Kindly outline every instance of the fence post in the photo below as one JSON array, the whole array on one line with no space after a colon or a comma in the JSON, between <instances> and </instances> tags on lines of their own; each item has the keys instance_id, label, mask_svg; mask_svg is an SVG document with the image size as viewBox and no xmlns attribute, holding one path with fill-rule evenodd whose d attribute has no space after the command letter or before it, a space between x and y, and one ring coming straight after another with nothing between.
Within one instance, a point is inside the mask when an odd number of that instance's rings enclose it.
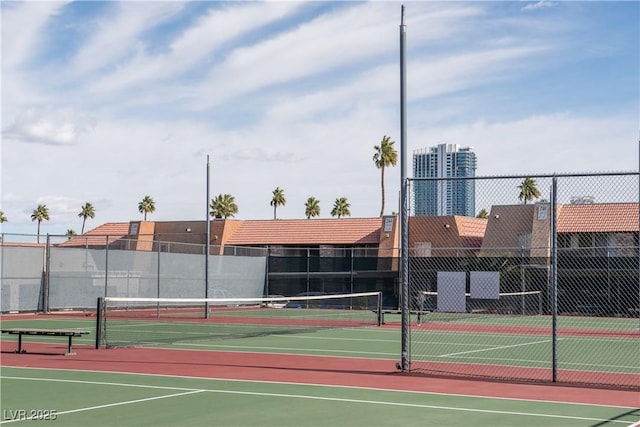
<instances>
[{"instance_id":1,"label":"fence post","mask_svg":"<svg viewBox=\"0 0 640 427\"><path fill-rule=\"evenodd\" d=\"M350 251L351 252L350 269L350 293L354 293L354 264L355 248L352 247Z\"/></svg>"},{"instance_id":2,"label":"fence post","mask_svg":"<svg viewBox=\"0 0 640 427\"><path fill-rule=\"evenodd\" d=\"M306 289L307 295L310 291L310 248L307 248L306 251Z\"/></svg>"},{"instance_id":3,"label":"fence post","mask_svg":"<svg viewBox=\"0 0 640 427\"><path fill-rule=\"evenodd\" d=\"M0 236L0 284L2 283L6 283L4 280L4 255L5 247L4 245L5 241L5 237L4 233L1 233ZM6 306L11 307L11 303ZM0 305L0 312L2 307Z\"/></svg>"},{"instance_id":4,"label":"fence post","mask_svg":"<svg viewBox=\"0 0 640 427\"><path fill-rule=\"evenodd\" d=\"M160 272L161 266L160 267L161 258L160 260L161 244L161 240L160 235L158 235L157 246L157 296L159 299L161 295L160 288ZM158 317L160 317L160 303L158 302L156 306L157 316Z\"/></svg>"},{"instance_id":5,"label":"fence post","mask_svg":"<svg viewBox=\"0 0 640 427\"><path fill-rule=\"evenodd\" d=\"M46 243L44 255L43 276L43 313L49 313L49 299L50 267L50 236L47 232L46 239Z\"/></svg>"},{"instance_id":6,"label":"fence post","mask_svg":"<svg viewBox=\"0 0 640 427\"><path fill-rule=\"evenodd\" d=\"M209 258L210 252L211 230L211 221L210 198L210 169L209 154L207 154L206 173L206 212L205 216L206 226L205 251L205 256L204 260L205 264L204 273L205 298L209 298ZM210 316L209 311L209 304L208 300L205 304L205 314L204 316L207 320Z\"/></svg>"},{"instance_id":7,"label":"fence post","mask_svg":"<svg viewBox=\"0 0 640 427\"><path fill-rule=\"evenodd\" d=\"M554 175L552 179L551 194L551 222L550 226L551 248L551 281L550 285L552 320L552 381L557 383L557 295L557 177Z\"/></svg>"},{"instance_id":8,"label":"fence post","mask_svg":"<svg viewBox=\"0 0 640 427\"><path fill-rule=\"evenodd\" d=\"M266 259L265 262L265 295L269 295L271 294L270 290L269 275L270 251L270 249L268 245L267 246L263 253Z\"/></svg>"},{"instance_id":9,"label":"fence post","mask_svg":"<svg viewBox=\"0 0 640 427\"><path fill-rule=\"evenodd\" d=\"M105 266L104 270L105 272L104 293L104 295L105 299L108 295L108 265L109 245L109 235L105 236Z\"/></svg>"},{"instance_id":10,"label":"fence post","mask_svg":"<svg viewBox=\"0 0 640 427\"><path fill-rule=\"evenodd\" d=\"M100 348L102 339L102 314L104 297L97 297L96 318L96 331L95 348L98 349Z\"/></svg>"}]
</instances>

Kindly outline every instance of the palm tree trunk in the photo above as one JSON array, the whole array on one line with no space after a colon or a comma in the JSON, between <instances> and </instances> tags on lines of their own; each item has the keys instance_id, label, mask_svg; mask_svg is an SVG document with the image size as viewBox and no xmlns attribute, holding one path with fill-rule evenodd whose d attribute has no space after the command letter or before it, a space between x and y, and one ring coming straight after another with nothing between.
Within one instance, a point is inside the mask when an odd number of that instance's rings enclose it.
<instances>
[{"instance_id":1,"label":"palm tree trunk","mask_svg":"<svg viewBox=\"0 0 640 427\"><path fill-rule=\"evenodd\" d=\"M384 169L385 171L384 164L381 168L381 191L382 199L381 206L380 217L383 217L384 213L385 203L385 195L384 176Z\"/></svg>"},{"instance_id":2,"label":"palm tree trunk","mask_svg":"<svg viewBox=\"0 0 640 427\"><path fill-rule=\"evenodd\" d=\"M37 242L39 245L40 241L39 239L40 235L40 230L41 220L38 220L37 233Z\"/></svg>"}]
</instances>

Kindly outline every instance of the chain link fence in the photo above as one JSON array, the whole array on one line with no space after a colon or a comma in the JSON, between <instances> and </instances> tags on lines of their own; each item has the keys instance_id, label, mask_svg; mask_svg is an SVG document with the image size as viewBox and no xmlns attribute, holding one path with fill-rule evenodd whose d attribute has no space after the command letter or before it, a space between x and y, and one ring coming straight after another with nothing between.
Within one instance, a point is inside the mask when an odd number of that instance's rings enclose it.
<instances>
[{"instance_id":1,"label":"chain link fence","mask_svg":"<svg viewBox=\"0 0 640 427\"><path fill-rule=\"evenodd\" d=\"M274 295L294 296L332 294L345 294L378 291L382 292L382 306L386 309L396 309L398 305L398 258L381 254L378 248L363 247L361 248L337 247L330 245L321 245L315 248L295 247L272 247L268 249L268 283L266 293Z\"/></svg>"},{"instance_id":2,"label":"chain link fence","mask_svg":"<svg viewBox=\"0 0 640 427\"><path fill-rule=\"evenodd\" d=\"M69 245L67 236L47 236L46 243L10 244L11 235L3 235L0 247L1 312L70 309L94 309L97 296L168 297L238 297L318 292L329 293L382 290L385 308L404 307L404 285L408 288L407 304L410 322L403 324L401 358L408 352L410 371L446 375L459 375L529 381L557 381L640 388L640 328L639 173L586 174L408 180L407 189L409 198L407 226L402 231L407 257L381 257L376 248L260 248L211 246L208 259L205 246L158 239L113 239L108 236L74 237L75 244ZM477 217L459 215L460 210L476 212Z\"/></svg>"},{"instance_id":3,"label":"chain link fence","mask_svg":"<svg viewBox=\"0 0 640 427\"><path fill-rule=\"evenodd\" d=\"M267 254L265 249L257 248L214 247L210 248L211 253L224 253L221 255L211 255L205 260L206 246L167 241L148 239L146 250L140 250L140 241L125 239L113 239L109 236L73 237L73 244L69 244L70 237L47 235L41 244L10 243L12 235L3 234L0 248L1 312L68 310L95 310L97 297L154 297L197 298L212 297L216 298L261 297L265 287Z\"/></svg>"},{"instance_id":4,"label":"chain link fence","mask_svg":"<svg viewBox=\"0 0 640 427\"><path fill-rule=\"evenodd\" d=\"M638 207L639 189L638 173L466 178L465 186L453 184L461 179L410 179L407 193L411 201L408 221L409 321L410 370L435 374L618 385L640 388L640 272L638 244L639 216ZM452 215L466 199L455 191L460 188L474 192L476 218ZM416 200L439 207L441 215L424 217L415 214ZM424 188L438 188L444 191L429 194L439 200L425 201Z\"/></svg>"}]
</instances>

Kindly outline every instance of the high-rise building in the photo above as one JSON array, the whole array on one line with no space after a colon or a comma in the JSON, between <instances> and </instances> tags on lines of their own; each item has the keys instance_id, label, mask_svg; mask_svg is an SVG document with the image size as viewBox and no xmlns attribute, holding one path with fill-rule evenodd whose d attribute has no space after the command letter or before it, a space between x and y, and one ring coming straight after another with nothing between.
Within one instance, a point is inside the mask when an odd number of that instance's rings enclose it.
<instances>
[{"instance_id":1,"label":"high-rise building","mask_svg":"<svg viewBox=\"0 0 640 427\"><path fill-rule=\"evenodd\" d=\"M413 175L414 179L413 194L414 216L444 216L448 215L475 216L475 179L450 179L457 178L475 177L476 167L476 156L471 147L461 147L456 144L440 144L434 147L413 151ZM420 180L420 178L431 178L433 179Z\"/></svg>"}]
</instances>

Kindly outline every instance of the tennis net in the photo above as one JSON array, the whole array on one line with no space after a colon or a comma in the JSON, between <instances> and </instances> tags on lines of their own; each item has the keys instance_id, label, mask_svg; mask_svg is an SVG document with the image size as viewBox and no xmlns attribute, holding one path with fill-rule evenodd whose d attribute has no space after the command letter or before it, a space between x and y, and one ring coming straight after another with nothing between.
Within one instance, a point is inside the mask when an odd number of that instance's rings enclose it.
<instances>
[{"instance_id":1,"label":"tennis net","mask_svg":"<svg viewBox=\"0 0 640 427\"><path fill-rule=\"evenodd\" d=\"M137 298L112 297L99 298L98 305L96 347L121 347L141 345L155 345L186 341L237 338L275 334L299 333L328 328L345 328L381 325L381 291L349 294L309 295L292 297L272 296L257 298Z\"/></svg>"}]
</instances>

